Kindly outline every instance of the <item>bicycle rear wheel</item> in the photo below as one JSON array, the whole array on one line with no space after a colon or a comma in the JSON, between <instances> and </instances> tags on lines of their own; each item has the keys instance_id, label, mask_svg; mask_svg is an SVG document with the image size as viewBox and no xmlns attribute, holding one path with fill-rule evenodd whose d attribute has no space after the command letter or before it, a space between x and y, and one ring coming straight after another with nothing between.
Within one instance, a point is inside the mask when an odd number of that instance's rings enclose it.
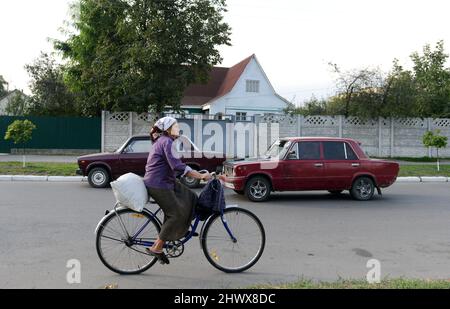
<instances>
[{"instance_id":1,"label":"bicycle rear wheel","mask_svg":"<svg viewBox=\"0 0 450 309\"><path fill-rule=\"evenodd\" d=\"M129 209L121 209L105 218L98 230L96 240L96 247L99 258L106 267L119 274L138 274L147 270L155 264L158 259L146 253L145 248L142 244L137 244L130 239L143 227L146 226L135 240L139 242L154 242L158 237L160 230L160 226L156 220L149 214L145 212L139 213L133 211ZM120 215L123 226L118 219Z\"/></svg>"},{"instance_id":2,"label":"bicycle rear wheel","mask_svg":"<svg viewBox=\"0 0 450 309\"><path fill-rule=\"evenodd\" d=\"M263 253L265 245L265 233L264 228L260 220L250 211L236 207L225 208L223 216L217 215L212 216L207 222L204 228L201 241L203 251L208 261L216 268L227 273L237 273L247 270L257 263ZM231 237L225 226L226 223L235 239Z\"/></svg>"}]
</instances>

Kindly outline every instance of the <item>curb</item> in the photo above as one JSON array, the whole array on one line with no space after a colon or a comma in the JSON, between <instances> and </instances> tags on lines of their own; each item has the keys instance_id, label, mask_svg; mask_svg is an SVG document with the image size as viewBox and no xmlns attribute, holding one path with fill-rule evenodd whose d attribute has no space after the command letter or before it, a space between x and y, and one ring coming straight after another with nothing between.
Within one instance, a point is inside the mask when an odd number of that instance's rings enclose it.
<instances>
[{"instance_id":1,"label":"curb","mask_svg":"<svg viewBox=\"0 0 450 309\"><path fill-rule=\"evenodd\" d=\"M440 176L442 177L420 177L422 182L447 182L449 181L448 177L444 177Z\"/></svg>"},{"instance_id":2,"label":"curb","mask_svg":"<svg viewBox=\"0 0 450 309\"><path fill-rule=\"evenodd\" d=\"M23 175L0 175L0 181L15 181L46 182L87 182L87 177L79 176L45 176ZM438 182L436 183L450 182L450 177L445 177L441 176L437 177L422 176L418 177L398 177L396 181L398 183L429 183Z\"/></svg>"},{"instance_id":3,"label":"curb","mask_svg":"<svg viewBox=\"0 0 450 309\"><path fill-rule=\"evenodd\" d=\"M17 181L30 182L87 182L87 178L86 177L78 176L46 176L24 175L0 175L0 181L8 181L13 182Z\"/></svg>"},{"instance_id":4,"label":"curb","mask_svg":"<svg viewBox=\"0 0 450 309\"><path fill-rule=\"evenodd\" d=\"M417 183L421 182L421 178L419 177L398 177L396 181L396 182L403 183Z\"/></svg>"},{"instance_id":5,"label":"curb","mask_svg":"<svg viewBox=\"0 0 450 309\"><path fill-rule=\"evenodd\" d=\"M398 177L396 181L396 182L401 183L421 183L419 182L428 183L437 183L450 182L450 177L436 176L438 177L425 176L422 176L418 177Z\"/></svg>"}]
</instances>

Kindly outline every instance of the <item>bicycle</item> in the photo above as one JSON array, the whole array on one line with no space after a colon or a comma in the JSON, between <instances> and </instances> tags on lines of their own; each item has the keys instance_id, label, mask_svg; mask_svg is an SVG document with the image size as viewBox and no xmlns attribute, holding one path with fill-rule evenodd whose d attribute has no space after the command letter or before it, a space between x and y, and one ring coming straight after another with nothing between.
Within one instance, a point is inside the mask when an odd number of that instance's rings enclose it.
<instances>
[{"instance_id":1,"label":"bicycle","mask_svg":"<svg viewBox=\"0 0 450 309\"><path fill-rule=\"evenodd\" d=\"M198 235L197 230L202 220L196 211L189 233L177 241L166 242L164 250L168 258L178 258L184 253L185 244L195 237L199 237L201 249L209 263L214 267L226 273L239 273L247 270L256 264L262 255L265 247L265 230L259 218L251 212L236 205L228 205L221 213L210 215L204 222ZM116 203L113 210L107 212L96 228L96 250L101 261L108 269L119 274L127 275L143 273L149 269L157 262L157 258L152 256L145 251L146 247L151 247L158 236L163 222L156 216L162 211L151 198L147 205L156 205L157 209L153 212L146 208L140 213L124 207ZM213 177L217 177L216 173L212 173Z\"/></svg>"}]
</instances>

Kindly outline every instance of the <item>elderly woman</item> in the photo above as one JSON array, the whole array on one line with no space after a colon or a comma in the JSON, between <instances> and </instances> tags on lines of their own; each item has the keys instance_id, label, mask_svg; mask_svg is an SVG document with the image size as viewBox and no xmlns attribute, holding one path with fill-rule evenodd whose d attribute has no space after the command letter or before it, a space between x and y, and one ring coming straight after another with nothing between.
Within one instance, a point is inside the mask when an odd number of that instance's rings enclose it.
<instances>
[{"instance_id":1,"label":"elderly woman","mask_svg":"<svg viewBox=\"0 0 450 309\"><path fill-rule=\"evenodd\" d=\"M148 253L156 257L164 264L169 264L169 260L162 250L166 241L175 241L180 239L188 232L192 219L193 221L194 207L197 202L197 194L184 185L176 178L177 174L183 176L187 176L203 180L209 180L212 176L208 173L202 174L194 170L182 162L174 153L173 141L179 137L179 127L176 119L169 117L164 117L157 121L151 131L151 139L153 142L153 146L148 158L144 180L145 184L150 195L158 204L164 212L164 221L158 239L151 248L147 248Z\"/></svg>"}]
</instances>

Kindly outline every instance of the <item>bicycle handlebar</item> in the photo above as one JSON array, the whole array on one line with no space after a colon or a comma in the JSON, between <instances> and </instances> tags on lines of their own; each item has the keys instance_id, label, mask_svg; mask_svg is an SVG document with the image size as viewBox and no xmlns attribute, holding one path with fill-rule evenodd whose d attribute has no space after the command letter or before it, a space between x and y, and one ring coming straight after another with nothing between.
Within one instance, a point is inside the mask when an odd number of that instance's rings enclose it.
<instances>
[{"instance_id":1,"label":"bicycle handlebar","mask_svg":"<svg viewBox=\"0 0 450 309\"><path fill-rule=\"evenodd\" d=\"M213 178L215 179L217 178L217 174L216 172L212 172L210 173ZM207 170L201 170L197 172L201 173L209 173L209 171Z\"/></svg>"}]
</instances>

